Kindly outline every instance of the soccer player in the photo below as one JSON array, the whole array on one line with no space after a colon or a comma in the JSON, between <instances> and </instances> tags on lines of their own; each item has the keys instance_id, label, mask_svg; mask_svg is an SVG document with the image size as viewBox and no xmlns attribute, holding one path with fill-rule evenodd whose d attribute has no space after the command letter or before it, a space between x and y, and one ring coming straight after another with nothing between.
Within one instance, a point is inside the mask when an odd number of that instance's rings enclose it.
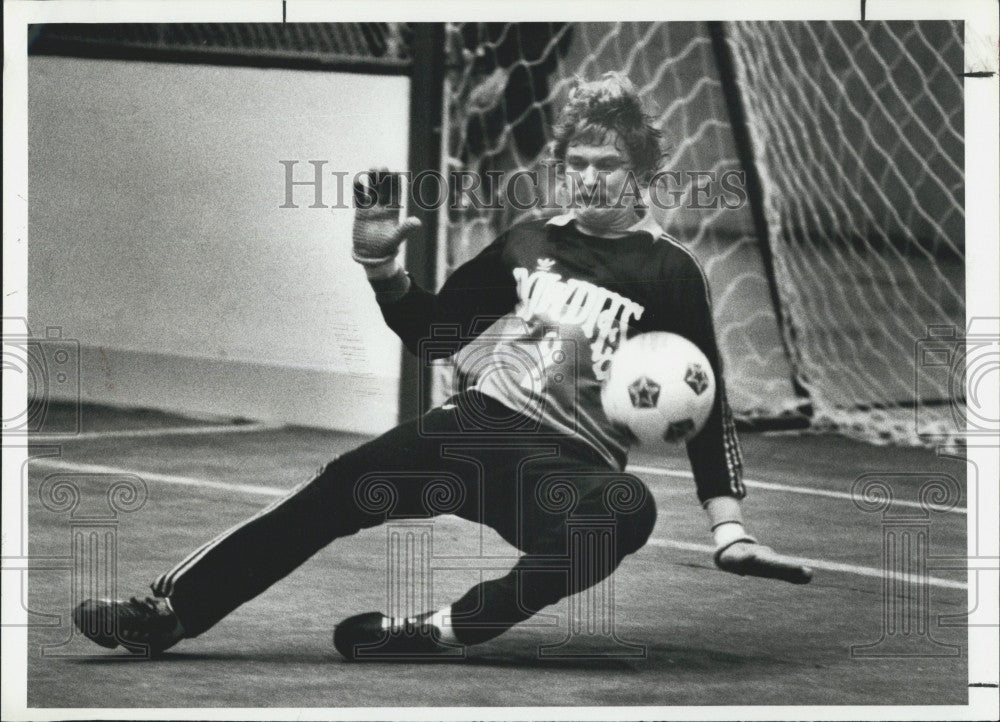
<instances>
[{"instance_id":1,"label":"soccer player","mask_svg":"<svg viewBox=\"0 0 1000 722\"><path fill-rule=\"evenodd\" d=\"M373 612L348 618L335 627L334 645L346 659L383 658L385 654L443 653L489 640L547 606L597 583L648 541L657 515L652 495L642 482L624 472L631 436L604 416L599 391L613 352L626 336L652 331L674 332L694 342L708 357L718 382L714 406L704 429L686 444L698 493L716 543L715 564L727 571L805 582L812 575L759 543L745 531L741 510L741 453L726 395L705 275L692 254L662 231L644 208L639 192L661 163L660 134L649 122L634 86L621 74L611 73L574 88L554 130L556 160L563 165L570 210L560 216L518 224L453 273L437 294L416 285L395 261L399 245L420 229L414 218L400 225L381 196L373 207L356 209L352 257L364 266L385 320L410 351L422 355L422 343L447 341L456 365L459 389L446 403L331 461L312 479L255 516L200 547L152 583L153 597L86 601L75 610L75 622L84 634L102 646L159 653L184 638L201 635L234 609L267 589L331 542L392 518L450 513L486 525L524 553L506 576L477 584L447 607L400 619ZM606 520L614 528L607 546L571 543L567 524L572 515Z\"/></svg>"}]
</instances>

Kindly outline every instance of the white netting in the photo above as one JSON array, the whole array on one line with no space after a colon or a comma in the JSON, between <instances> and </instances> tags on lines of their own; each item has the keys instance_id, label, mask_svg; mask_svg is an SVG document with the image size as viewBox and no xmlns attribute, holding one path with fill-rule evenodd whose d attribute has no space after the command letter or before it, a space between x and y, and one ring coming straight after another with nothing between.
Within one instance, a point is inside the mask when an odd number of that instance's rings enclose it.
<instances>
[{"instance_id":1,"label":"white netting","mask_svg":"<svg viewBox=\"0 0 1000 722\"><path fill-rule=\"evenodd\" d=\"M738 415L755 418L788 415L803 401L794 392L792 378L808 391L815 428L833 428L874 441L918 442L915 417L934 431L953 424L947 380L922 373L915 353L929 325L963 324L964 231L961 25L945 22L841 23L737 23L725 27L763 187L769 239L758 239L749 208L691 208L689 192L678 209L654 211L660 223L699 256L710 280L731 402ZM446 142L450 166L478 172L541 169L552 121L574 77L593 78L608 70L623 70L642 91L671 147L666 169L684 172L741 170L709 33L704 23L470 23L449 25ZM442 275L471 256L521 214L505 210L469 209L449 214ZM761 241L771 243L786 338L781 337L761 258Z\"/></svg>"},{"instance_id":2,"label":"white netting","mask_svg":"<svg viewBox=\"0 0 1000 722\"><path fill-rule=\"evenodd\" d=\"M728 31L764 191L764 201L777 278L793 349L797 378L808 391L815 411L812 424L846 430L869 439L903 442L916 441L916 430L939 433L953 427L950 384L961 368L947 372L924 366L917 347L932 325L964 326L964 209L962 68L963 48L960 22L897 22L881 23L735 23Z\"/></svg>"},{"instance_id":3,"label":"white netting","mask_svg":"<svg viewBox=\"0 0 1000 722\"><path fill-rule=\"evenodd\" d=\"M448 79L447 147L451 165L484 174L488 171L544 170L551 123L575 76L592 79L609 70L622 70L636 83L665 135L670 153L666 169L683 172L740 170L710 42L704 23L645 23L497 24L450 25L449 34L451 66ZM661 225L687 245L701 259L713 290L717 330L726 368L731 404L739 415L759 417L783 416L797 405L789 368L777 329L749 209L691 209L687 198L674 210L655 210ZM508 207L503 210L471 210L450 214L443 275L475 253L520 215Z\"/></svg>"}]
</instances>

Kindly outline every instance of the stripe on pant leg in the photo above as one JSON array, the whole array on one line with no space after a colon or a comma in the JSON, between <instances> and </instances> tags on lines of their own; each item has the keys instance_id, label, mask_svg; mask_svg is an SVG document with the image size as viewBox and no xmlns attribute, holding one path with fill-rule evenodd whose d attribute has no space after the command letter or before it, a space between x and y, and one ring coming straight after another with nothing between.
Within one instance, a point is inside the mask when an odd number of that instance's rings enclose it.
<instances>
[{"instance_id":1,"label":"stripe on pant leg","mask_svg":"<svg viewBox=\"0 0 1000 722\"><path fill-rule=\"evenodd\" d=\"M333 459L322 467L308 479L290 490L288 494L276 500L252 516L238 523L196 549L169 571L159 576L150 586L157 597L169 597L177 580L211 551L225 540L244 527L271 512L289 500L322 475L329 466L337 460L338 456Z\"/></svg>"}]
</instances>

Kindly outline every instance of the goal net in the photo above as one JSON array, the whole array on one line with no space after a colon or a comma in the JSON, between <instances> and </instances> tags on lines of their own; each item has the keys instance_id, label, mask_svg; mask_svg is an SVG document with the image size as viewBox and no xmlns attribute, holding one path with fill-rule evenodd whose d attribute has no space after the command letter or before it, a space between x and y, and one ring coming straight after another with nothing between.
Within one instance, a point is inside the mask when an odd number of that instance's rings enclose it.
<instances>
[{"instance_id":1,"label":"goal net","mask_svg":"<svg viewBox=\"0 0 1000 722\"><path fill-rule=\"evenodd\" d=\"M875 442L921 443L961 427L963 367L956 362L930 368L919 355L923 340L964 326L963 42L960 22L725 23L722 28L732 68L721 64L706 23L469 23L448 25L445 143L448 167L485 173L547 172L551 122L576 77L591 79L608 70L622 70L640 88L668 142L667 168L688 182L677 208L652 210L663 227L697 254L708 275L732 408L743 420L794 419ZM469 207L448 211L439 277L472 256L505 226L524 216L558 212L535 209L519 213L506 203L499 209ZM728 171L744 171L751 162L760 178L761 195L734 209L692 191ZM727 83L737 89L752 153L749 157L734 143L733 120L722 91ZM755 224L752 204L757 202L767 229ZM439 390L448 387L447 369L436 378ZM522 190L544 196L544 187Z\"/></svg>"}]
</instances>

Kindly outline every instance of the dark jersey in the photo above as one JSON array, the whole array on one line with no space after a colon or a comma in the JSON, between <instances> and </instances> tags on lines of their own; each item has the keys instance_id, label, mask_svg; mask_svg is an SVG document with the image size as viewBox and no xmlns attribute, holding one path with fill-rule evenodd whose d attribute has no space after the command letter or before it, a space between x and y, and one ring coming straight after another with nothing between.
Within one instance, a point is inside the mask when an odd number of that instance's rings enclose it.
<instances>
[{"instance_id":1,"label":"dark jersey","mask_svg":"<svg viewBox=\"0 0 1000 722\"><path fill-rule=\"evenodd\" d=\"M706 279L694 256L650 221L620 238L593 237L580 232L570 217L536 221L513 226L477 256L454 271L436 295L411 283L404 297L380 303L385 320L412 352L419 354L421 341L430 338L434 329L451 329L458 339L455 365L461 387L476 389L554 429L580 438L617 469L625 466L630 436L607 419L600 400L601 383L607 376L611 356L625 338L652 330L676 333L695 343L708 357L718 382L715 403L704 430L686 444L701 501L720 495L743 496L740 449L726 395Z\"/></svg>"}]
</instances>

